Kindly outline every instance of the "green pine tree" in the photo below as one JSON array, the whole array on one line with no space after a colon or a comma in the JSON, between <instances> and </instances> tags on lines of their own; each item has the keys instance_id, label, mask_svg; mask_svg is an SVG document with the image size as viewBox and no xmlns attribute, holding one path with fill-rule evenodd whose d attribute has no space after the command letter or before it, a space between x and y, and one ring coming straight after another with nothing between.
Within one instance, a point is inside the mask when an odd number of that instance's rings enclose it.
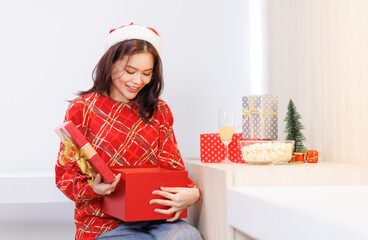
<instances>
[{"instance_id":1,"label":"green pine tree","mask_svg":"<svg viewBox=\"0 0 368 240\"><path fill-rule=\"evenodd\" d=\"M288 110L286 116L284 120L286 123L285 133L287 133L286 141L287 140L293 140L295 141L295 145L294 152L305 152L306 150L303 144L303 143L306 139L304 135L303 135L301 131L305 127L300 123L301 116L298 112L295 105L291 99L290 100L287 107Z\"/></svg>"}]
</instances>

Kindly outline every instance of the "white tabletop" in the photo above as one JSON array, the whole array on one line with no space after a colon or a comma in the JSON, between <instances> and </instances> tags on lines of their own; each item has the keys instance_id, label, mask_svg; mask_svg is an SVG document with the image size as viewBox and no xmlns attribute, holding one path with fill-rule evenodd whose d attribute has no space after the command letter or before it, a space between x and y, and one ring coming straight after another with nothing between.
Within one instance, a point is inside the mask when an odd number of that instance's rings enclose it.
<instances>
[{"instance_id":1,"label":"white tabletop","mask_svg":"<svg viewBox=\"0 0 368 240\"><path fill-rule=\"evenodd\" d=\"M368 239L368 185L337 185L303 186L251 187L234 187L229 189L227 198L228 216L228 220L229 224L241 231L257 239Z\"/></svg>"}]
</instances>

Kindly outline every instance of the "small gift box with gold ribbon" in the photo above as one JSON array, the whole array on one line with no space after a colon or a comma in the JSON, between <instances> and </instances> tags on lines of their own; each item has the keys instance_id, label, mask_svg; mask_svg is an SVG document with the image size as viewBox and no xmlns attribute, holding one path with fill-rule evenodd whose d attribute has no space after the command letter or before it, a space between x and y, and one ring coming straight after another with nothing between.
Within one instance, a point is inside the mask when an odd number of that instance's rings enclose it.
<instances>
[{"instance_id":1,"label":"small gift box with gold ribbon","mask_svg":"<svg viewBox=\"0 0 368 240\"><path fill-rule=\"evenodd\" d=\"M305 153L303 152L294 152L294 156L293 160L294 158L293 162L296 163L304 163L305 161Z\"/></svg>"},{"instance_id":2,"label":"small gift box with gold ribbon","mask_svg":"<svg viewBox=\"0 0 368 240\"><path fill-rule=\"evenodd\" d=\"M268 94L266 95L257 95L247 96L243 97L243 115L242 138L245 139L278 139L278 97L273 95Z\"/></svg>"},{"instance_id":3,"label":"small gift box with gold ribbon","mask_svg":"<svg viewBox=\"0 0 368 240\"><path fill-rule=\"evenodd\" d=\"M318 163L318 157L321 155L319 151L317 150L307 150L306 153L306 162L309 163Z\"/></svg>"},{"instance_id":4,"label":"small gift box with gold ribbon","mask_svg":"<svg viewBox=\"0 0 368 240\"><path fill-rule=\"evenodd\" d=\"M80 168L82 173L89 175L90 179L90 185L96 173L100 173L103 181L106 183L111 183L115 178L113 173L96 151L83 135L74 124L72 121L67 121L55 129L56 132L61 139L64 145L63 153L61 154L65 156L66 161L75 161ZM63 161L60 161L61 164L67 164Z\"/></svg>"}]
</instances>

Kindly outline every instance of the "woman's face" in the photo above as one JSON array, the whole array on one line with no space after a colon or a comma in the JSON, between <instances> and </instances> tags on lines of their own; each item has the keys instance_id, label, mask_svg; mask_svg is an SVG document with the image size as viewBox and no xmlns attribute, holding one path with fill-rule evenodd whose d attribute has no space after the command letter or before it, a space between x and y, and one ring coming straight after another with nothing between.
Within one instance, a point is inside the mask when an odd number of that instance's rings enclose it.
<instances>
[{"instance_id":1,"label":"woman's face","mask_svg":"<svg viewBox=\"0 0 368 240\"><path fill-rule=\"evenodd\" d=\"M154 64L154 59L151 53L147 52L142 52L130 56L126 56L121 60L115 62L112 67L112 73L111 80L112 78L112 83L110 87L110 97L117 101L123 102L127 102L135 98L139 91L147 84L151 81Z\"/></svg>"}]
</instances>

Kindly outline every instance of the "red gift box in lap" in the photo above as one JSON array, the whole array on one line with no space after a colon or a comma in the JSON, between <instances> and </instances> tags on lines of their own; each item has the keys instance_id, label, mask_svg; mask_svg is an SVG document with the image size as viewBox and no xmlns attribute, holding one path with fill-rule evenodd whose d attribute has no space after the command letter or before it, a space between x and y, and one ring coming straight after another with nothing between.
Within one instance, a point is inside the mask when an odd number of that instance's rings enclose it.
<instances>
[{"instance_id":1,"label":"red gift box in lap","mask_svg":"<svg viewBox=\"0 0 368 240\"><path fill-rule=\"evenodd\" d=\"M102 212L119 219L127 222L132 221L157 220L162 219L168 219L174 217L175 213L168 215L155 212L153 210L157 208L164 209L168 209L170 208L159 204L149 204L150 200L155 199L166 199L158 195L151 193L155 190L160 190L160 187L188 187L188 175L187 171L156 167L154 168L122 168L113 171L117 174L121 173L121 179L116 189L113 193L102 198L101 207ZM185 210L181 213L180 218L186 218L187 214L187 210Z\"/></svg>"},{"instance_id":2,"label":"red gift box in lap","mask_svg":"<svg viewBox=\"0 0 368 240\"><path fill-rule=\"evenodd\" d=\"M200 134L200 144L201 162L208 163L218 163L225 159L226 149L225 145L221 141L219 133L208 133L206 134ZM232 140L228 147L228 156L230 161L235 162L243 163L245 161L242 159L241 152L239 142L242 136L241 132L233 134Z\"/></svg>"},{"instance_id":3,"label":"red gift box in lap","mask_svg":"<svg viewBox=\"0 0 368 240\"><path fill-rule=\"evenodd\" d=\"M88 161L91 165L94 171L101 174L102 178L105 183L110 183L116 178L111 170L97 153L92 146L83 135L77 128L72 121L67 121L55 129L55 130L58 135L62 140L66 139L74 143L79 150L83 150L85 154L88 158Z\"/></svg>"}]
</instances>

